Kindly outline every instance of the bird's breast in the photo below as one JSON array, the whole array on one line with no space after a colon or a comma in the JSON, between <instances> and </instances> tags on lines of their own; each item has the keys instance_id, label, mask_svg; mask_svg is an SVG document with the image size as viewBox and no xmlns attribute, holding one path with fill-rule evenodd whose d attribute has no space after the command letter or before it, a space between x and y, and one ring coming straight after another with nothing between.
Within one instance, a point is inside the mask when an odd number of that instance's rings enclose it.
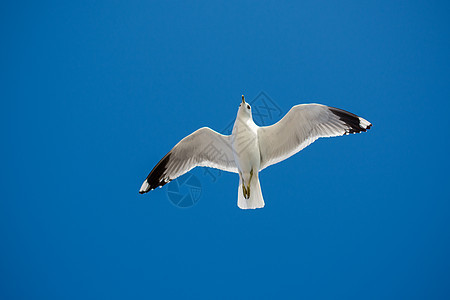
<instances>
[{"instance_id":1,"label":"bird's breast","mask_svg":"<svg viewBox=\"0 0 450 300\"><path fill-rule=\"evenodd\" d=\"M239 170L243 173L247 173L252 170L259 170L260 162L260 156L258 139L257 132L257 128L255 124L251 124L242 122L236 122L233 130L232 137L232 141L233 153Z\"/></svg>"}]
</instances>

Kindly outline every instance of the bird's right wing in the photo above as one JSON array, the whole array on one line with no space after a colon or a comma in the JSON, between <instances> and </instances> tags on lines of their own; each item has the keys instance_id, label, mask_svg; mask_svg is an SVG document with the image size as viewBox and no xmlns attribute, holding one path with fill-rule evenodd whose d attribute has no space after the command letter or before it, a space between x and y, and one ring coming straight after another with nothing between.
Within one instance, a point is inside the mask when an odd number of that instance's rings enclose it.
<instances>
[{"instance_id":1,"label":"bird's right wing","mask_svg":"<svg viewBox=\"0 0 450 300\"><path fill-rule=\"evenodd\" d=\"M276 124L258 129L258 137L260 148L261 163L260 170L284 160L298 152L309 145L317 139L321 137L327 137L338 136L355 133L364 132L372 126L370 122L349 112L340 109L318 104L303 104L295 106Z\"/></svg>"},{"instance_id":2,"label":"bird's right wing","mask_svg":"<svg viewBox=\"0 0 450 300\"><path fill-rule=\"evenodd\" d=\"M170 152L166 154L152 170L143 183L139 192L142 194L154 189L159 186L163 186L170 181L186 173L197 166L217 168L221 170L238 173L233 154L230 140L230 136L226 136L218 133L207 127L203 127L194 132L180 141Z\"/></svg>"}]
</instances>

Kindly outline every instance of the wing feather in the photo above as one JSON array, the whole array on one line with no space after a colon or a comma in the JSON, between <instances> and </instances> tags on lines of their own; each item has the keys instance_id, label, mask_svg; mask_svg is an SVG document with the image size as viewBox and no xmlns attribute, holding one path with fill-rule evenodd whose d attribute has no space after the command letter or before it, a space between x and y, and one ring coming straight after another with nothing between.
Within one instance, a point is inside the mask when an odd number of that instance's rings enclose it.
<instances>
[{"instance_id":1,"label":"wing feather","mask_svg":"<svg viewBox=\"0 0 450 300\"><path fill-rule=\"evenodd\" d=\"M215 168L226 171L238 173L234 158L231 145L230 136L220 134L207 127L203 127L184 138L168 153L162 158L149 174L143 183L139 192L142 194L154 189L159 186L162 186L174 179L186 173L197 166Z\"/></svg>"},{"instance_id":2,"label":"wing feather","mask_svg":"<svg viewBox=\"0 0 450 300\"><path fill-rule=\"evenodd\" d=\"M321 137L332 137L368 131L373 124L364 119L344 110L319 104L302 104L293 107L279 122L273 125L259 128L258 132L261 160L260 170L284 160L305 148L317 139Z\"/></svg>"}]
</instances>

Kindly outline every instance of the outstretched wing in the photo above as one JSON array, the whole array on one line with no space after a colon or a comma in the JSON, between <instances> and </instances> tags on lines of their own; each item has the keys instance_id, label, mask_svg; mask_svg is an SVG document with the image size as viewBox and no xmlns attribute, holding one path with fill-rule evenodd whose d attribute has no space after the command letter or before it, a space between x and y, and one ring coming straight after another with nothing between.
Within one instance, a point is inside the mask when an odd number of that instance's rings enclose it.
<instances>
[{"instance_id":1,"label":"outstretched wing","mask_svg":"<svg viewBox=\"0 0 450 300\"><path fill-rule=\"evenodd\" d=\"M298 152L309 145L317 139L321 137L330 137L356 133L370 129L372 124L366 120L351 113L340 109L318 104L304 104L295 106L276 124L258 129L258 137L260 149L261 161L260 170L284 160Z\"/></svg>"},{"instance_id":2,"label":"outstretched wing","mask_svg":"<svg viewBox=\"0 0 450 300\"><path fill-rule=\"evenodd\" d=\"M207 127L203 127L184 138L168 153L163 157L146 178L141 187L139 193L143 194L159 186L163 186L170 181L186 173L197 166L217 168L226 171L238 173L237 168L235 163L230 140L230 136L226 136L218 133Z\"/></svg>"}]
</instances>

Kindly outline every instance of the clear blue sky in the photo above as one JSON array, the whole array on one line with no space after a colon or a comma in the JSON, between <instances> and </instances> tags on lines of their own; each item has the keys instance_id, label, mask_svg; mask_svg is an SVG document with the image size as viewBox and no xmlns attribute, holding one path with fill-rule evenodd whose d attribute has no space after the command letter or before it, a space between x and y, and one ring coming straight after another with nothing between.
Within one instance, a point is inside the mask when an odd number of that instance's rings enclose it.
<instances>
[{"instance_id":1,"label":"clear blue sky","mask_svg":"<svg viewBox=\"0 0 450 300\"><path fill-rule=\"evenodd\" d=\"M444 1L375 1L189 1L188 5L173 1L4 1L0 5L0 68L2 145L1 149L0 251L0 299L152 299L176 297L217 298L390 299L450 299L450 211L448 138L450 99L450 6ZM169 185L145 195L138 195L139 187L153 166L183 137L204 125L220 131L234 119L242 93L252 100L261 91L266 92L285 114L294 104L316 102L342 108L367 118L374 126L368 133L338 138L320 140L287 161L264 170L260 176L266 207L253 212L237 209L237 175L221 173L215 182L199 168L193 172L202 184L201 198L194 207L177 209L166 197Z\"/></svg>"}]
</instances>

